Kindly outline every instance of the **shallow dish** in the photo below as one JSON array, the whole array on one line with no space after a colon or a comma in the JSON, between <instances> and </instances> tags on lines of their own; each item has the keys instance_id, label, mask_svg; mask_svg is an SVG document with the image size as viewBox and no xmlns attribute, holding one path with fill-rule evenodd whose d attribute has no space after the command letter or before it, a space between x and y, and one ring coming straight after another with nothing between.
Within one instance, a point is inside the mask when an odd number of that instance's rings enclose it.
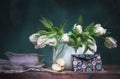
<instances>
[{"instance_id":1,"label":"shallow dish","mask_svg":"<svg viewBox=\"0 0 120 79\"><path fill-rule=\"evenodd\" d=\"M28 65L32 66L36 65L39 61L39 56L40 55L31 53L29 54L18 54L10 52L6 52L5 54L6 54L8 58L11 65L19 65L23 66Z\"/></svg>"}]
</instances>

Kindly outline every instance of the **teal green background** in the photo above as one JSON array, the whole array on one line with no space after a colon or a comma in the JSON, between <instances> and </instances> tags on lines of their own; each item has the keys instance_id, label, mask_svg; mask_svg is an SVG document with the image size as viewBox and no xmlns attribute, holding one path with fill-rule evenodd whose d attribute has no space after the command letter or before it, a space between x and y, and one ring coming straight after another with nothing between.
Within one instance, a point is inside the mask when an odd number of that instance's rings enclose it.
<instances>
[{"instance_id":1,"label":"teal green background","mask_svg":"<svg viewBox=\"0 0 120 79\"><path fill-rule=\"evenodd\" d=\"M98 48L98 52L96 53L100 53L103 61L103 64L112 65L116 65L120 64L120 50L119 45L120 45L119 41L120 37L120 0L1 0L0 3L0 58L4 58L4 59L8 58L3 54L7 51L10 51L16 53L36 53L40 54L45 55L44 58L46 65L50 65L52 62L52 47L50 47L48 46L42 49L35 49L34 46L28 39L31 34L37 31L38 31L39 28L42 28L42 26L39 20L41 17L45 17L51 20L55 25L59 25L65 18L67 21L67 25L66 23L65 30L67 31L71 30L71 29L76 21L76 20L81 14L83 17L84 26L94 21L96 23L102 23L106 22L108 23L106 27L106 28L113 33L110 35L117 39L118 43L118 47L113 49L109 49L105 48L103 44L103 40L97 40Z\"/></svg>"}]
</instances>

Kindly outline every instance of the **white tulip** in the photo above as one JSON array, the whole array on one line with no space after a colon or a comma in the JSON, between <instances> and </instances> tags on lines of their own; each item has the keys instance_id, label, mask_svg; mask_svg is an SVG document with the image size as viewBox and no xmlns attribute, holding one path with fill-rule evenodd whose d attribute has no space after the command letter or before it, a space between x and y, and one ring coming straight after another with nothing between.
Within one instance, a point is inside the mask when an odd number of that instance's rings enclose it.
<instances>
[{"instance_id":1,"label":"white tulip","mask_svg":"<svg viewBox=\"0 0 120 79\"><path fill-rule=\"evenodd\" d=\"M47 43L48 45L48 37L47 39L45 35L41 36L40 36L37 41L37 46L36 44L35 48L42 48L46 46Z\"/></svg>"},{"instance_id":2,"label":"white tulip","mask_svg":"<svg viewBox=\"0 0 120 79\"><path fill-rule=\"evenodd\" d=\"M35 44L35 49L42 48L43 48L47 45L46 44L42 45L39 45Z\"/></svg>"},{"instance_id":3,"label":"white tulip","mask_svg":"<svg viewBox=\"0 0 120 79\"><path fill-rule=\"evenodd\" d=\"M73 28L78 32L81 34L82 32L82 26L80 25L75 24Z\"/></svg>"},{"instance_id":4,"label":"white tulip","mask_svg":"<svg viewBox=\"0 0 120 79\"><path fill-rule=\"evenodd\" d=\"M61 40L61 42L65 43L64 42L66 43L69 42L69 38L68 34L63 34Z\"/></svg>"},{"instance_id":5,"label":"white tulip","mask_svg":"<svg viewBox=\"0 0 120 79\"><path fill-rule=\"evenodd\" d=\"M39 34L35 33L33 34L29 37L30 43L31 41L34 45L37 41L38 37L35 36Z\"/></svg>"},{"instance_id":6,"label":"white tulip","mask_svg":"<svg viewBox=\"0 0 120 79\"><path fill-rule=\"evenodd\" d=\"M95 27L94 31L97 36L99 36L105 34L107 30L102 27L101 28L101 24L96 24Z\"/></svg>"},{"instance_id":7,"label":"white tulip","mask_svg":"<svg viewBox=\"0 0 120 79\"><path fill-rule=\"evenodd\" d=\"M96 52L97 50L97 45L94 43L93 45L91 44L88 45L89 50L93 51L91 52Z\"/></svg>"},{"instance_id":8,"label":"white tulip","mask_svg":"<svg viewBox=\"0 0 120 79\"><path fill-rule=\"evenodd\" d=\"M117 41L112 37L106 37L105 42L105 46L108 48L112 48L117 47Z\"/></svg>"},{"instance_id":9,"label":"white tulip","mask_svg":"<svg viewBox=\"0 0 120 79\"><path fill-rule=\"evenodd\" d=\"M57 41L56 38L52 38L48 40L48 44L51 46L56 46L57 45Z\"/></svg>"}]
</instances>

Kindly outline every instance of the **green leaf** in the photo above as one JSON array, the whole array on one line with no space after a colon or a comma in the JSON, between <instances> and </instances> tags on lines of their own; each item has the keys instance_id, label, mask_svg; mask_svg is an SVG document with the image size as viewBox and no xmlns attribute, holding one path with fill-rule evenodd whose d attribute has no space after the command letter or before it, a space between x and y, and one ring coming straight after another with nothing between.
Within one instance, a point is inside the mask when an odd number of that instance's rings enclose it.
<instances>
[{"instance_id":1,"label":"green leaf","mask_svg":"<svg viewBox=\"0 0 120 79\"><path fill-rule=\"evenodd\" d=\"M64 33L64 27L66 23L66 20L65 20L60 24L60 28L58 33L61 35Z\"/></svg>"},{"instance_id":2,"label":"green leaf","mask_svg":"<svg viewBox=\"0 0 120 79\"><path fill-rule=\"evenodd\" d=\"M86 41L86 38L87 40L89 36L89 32L83 32L82 35L82 40L85 41Z\"/></svg>"},{"instance_id":3,"label":"green leaf","mask_svg":"<svg viewBox=\"0 0 120 79\"><path fill-rule=\"evenodd\" d=\"M91 23L86 27L85 31L93 31L94 23L93 21L92 23Z\"/></svg>"},{"instance_id":4,"label":"green leaf","mask_svg":"<svg viewBox=\"0 0 120 79\"><path fill-rule=\"evenodd\" d=\"M87 39L88 44L93 45L95 44L91 39Z\"/></svg>"},{"instance_id":5,"label":"green leaf","mask_svg":"<svg viewBox=\"0 0 120 79\"><path fill-rule=\"evenodd\" d=\"M80 34L76 29L72 29L72 33L76 36L80 35Z\"/></svg>"},{"instance_id":6,"label":"green leaf","mask_svg":"<svg viewBox=\"0 0 120 79\"><path fill-rule=\"evenodd\" d=\"M35 37L39 37L40 35L41 34L36 34Z\"/></svg>"},{"instance_id":7,"label":"green leaf","mask_svg":"<svg viewBox=\"0 0 120 79\"><path fill-rule=\"evenodd\" d=\"M59 28L57 27L53 27L54 32L58 32L59 30Z\"/></svg>"},{"instance_id":8,"label":"green leaf","mask_svg":"<svg viewBox=\"0 0 120 79\"><path fill-rule=\"evenodd\" d=\"M46 36L47 38L51 38L55 37L56 33L51 33Z\"/></svg>"},{"instance_id":9,"label":"green leaf","mask_svg":"<svg viewBox=\"0 0 120 79\"><path fill-rule=\"evenodd\" d=\"M74 29L72 29L72 33L75 34L78 32Z\"/></svg>"},{"instance_id":10,"label":"green leaf","mask_svg":"<svg viewBox=\"0 0 120 79\"><path fill-rule=\"evenodd\" d=\"M87 52L88 48L88 43L87 42L83 43L85 44L85 48L83 54L85 54Z\"/></svg>"},{"instance_id":11,"label":"green leaf","mask_svg":"<svg viewBox=\"0 0 120 79\"><path fill-rule=\"evenodd\" d=\"M91 36L89 36L89 39L91 39L93 43L96 43L95 39Z\"/></svg>"},{"instance_id":12,"label":"green leaf","mask_svg":"<svg viewBox=\"0 0 120 79\"><path fill-rule=\"evenodd\" d=\"M81 16L80 15L76 23L78 25L82 25L83 21L83 17Z\"/></svg>"},{"instance_id":13,"label":"green leaf","mask_svg":"<svg viewBox=\"0 0 120 79\"><path fill-rule=\"evenodd\" d=\"M36 32L41 35L46 35L51 33L44 30L39 30L41 31Z\"/></svg>"},{"instance_id":14,"label":"green leaf","mask_svg":"<svg viewBox=\"0 0 120 79\"><path fill-rule=\"evenodd\" d=\"M64 30L63 29L67 21L65 19L60 25L60 29Z\"/></svg>"},{"instance_id":15,"label":"green leaf","mask_svg":"<svg viewBox=\"0 0 120 79\"><path fill-rule=\"evenodd\" d=\"M89 34L89 32L87 31L85 32L83 32L82 35L84 36L88 36Z\"/></svg>"},{"instance_id":16,"label":"green leaf","mask_svg":"<svg viewBox=\"0 0 120 79\"><path fill-rule=\"evenodd\" d=\"M40 19L41 22L47 29L52 30L53 23L49 20L43 17L41 21Z\"/></svg>"},{"instance_id":17,"label":"green leaf","mask_svg":"<svg viewBox=\"0 0 120 79\"><path fill-rule=\"evenodd\" d=\"M77 39L76 46L79 47L79 46L82 47L81 40L81 38L79 36Z\"/></svg>"},{"instance_id":18,"label":"green leaf","mask_svg":"<svg viewBox=\"0 0 120 79\"><path fill-rule=\"evenodd\" d=\"M57 39L57 44L59 44L59 37L55 36L56 41Z\"/></svg>"},{"instance_id":19,"label":"green leaf","mask_svg":"<svg viewBox=\"0 0 120 79\"><path fill-rule=\"evenodd\" d=\"M75 44L75 43L74 39L70 37L69 39L69 43L67 43L71 46L74 46Z\"/></svg>"}]
</instances>

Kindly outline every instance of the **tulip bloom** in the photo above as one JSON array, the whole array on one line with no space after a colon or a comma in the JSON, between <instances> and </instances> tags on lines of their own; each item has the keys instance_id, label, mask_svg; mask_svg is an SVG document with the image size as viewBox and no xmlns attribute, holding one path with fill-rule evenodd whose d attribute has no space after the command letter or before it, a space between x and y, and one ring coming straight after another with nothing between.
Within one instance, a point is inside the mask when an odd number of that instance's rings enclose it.
<instances>
[{"instance_id":1,"label":"tulip bloom","mask_svg":"<svg viewBox=\"0 0 120 79\"><path fill-rule=\"evenodd\" d=\"M106 37L105 42L104 42L106 47L109 48L113 48L117 47L117 41L112 37Z\"/></svg>"},{"instance_id":2,"label":"tulip bloom","mask_svg":"<svg viewBox=\"0 0 120 79\"><path fill-rule=\"evenodd\" d=\"M94 31L96 36L100 36L106 33L106 28L105 30L102 26L101 28L101 24L97 24L93 27L95 27Z\"/></svg>"},{"instance_id":3,"label":"tulip bloom","mask_svg":"<svg viewBox=\"0 0 120 79\"><path fill-rule=\"evenodd\" d=\"M81 25L77 25L75 24L73 28L74 29L79 33L81 34L82 32L82 26Z\"/></svg>"}]
</instances>

